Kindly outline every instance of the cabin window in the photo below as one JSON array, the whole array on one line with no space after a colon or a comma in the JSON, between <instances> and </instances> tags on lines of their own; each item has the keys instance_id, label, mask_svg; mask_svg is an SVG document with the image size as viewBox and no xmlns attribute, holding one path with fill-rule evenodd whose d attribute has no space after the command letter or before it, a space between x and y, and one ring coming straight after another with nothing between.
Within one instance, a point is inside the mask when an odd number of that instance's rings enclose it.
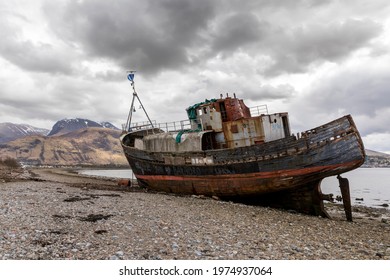
<instances>
[{"instance_id":1,"label":"cabin window","mask_svg":"<svg viewBox=\"0 0 390 280\"><path fill-rule=\"evenodd\" d=\"M202 114L202 109L199 109L198 111L198 115L201 116Z\"/></svg>"},{"instance_id":2,"label":"cabin window","mask_svg":"<svg viewBox=\"0 0 390 280\"><path fill-rule=\"evenodd\" d=\"M232 125L230 130L231 130L232 133L238 133L238 126L236 125Z\"/></svg>"},{"instance_id":3,"label":"cabin window","mask_svg":"<svg viewBox=\"0 0 390 280\"><path fill-rule=\"evenodd\" d=\"M207 114L207 107L205 107L203 108L204 114Z\"/></svg>"},{"instance_id":4,"label":"cabin window","mask_svg":"<svg viewBox=\"0 0 390 280\"><path fill-rule=\"evenodd\" d=\"M205 133L202 137L202 150L209 150L214 149L216 144L215 143L215 135L212 133Z\"/></svg>"},{"instance_id":5,"label":"cabin window","mask_svg":"<svg viewBox=\"0 0 390 280\"><path fill-rule=\"evenodd\" d=\"M228 120L227 115L226 108L224 102L220 102L219 105L220 105L220 109L222 120L222 121L226 121Z\"/></svg>"},{"instance_id":6,"label":"cabin window","mask_svg":"<svg viewBox=\"0 0 390 280\"><path fill-rule=\"evenodd\" d=\"M290 130L287 116L282 116L283 129L284 131L285 137L286 137L290 136Z\"/></svg>"}]
</instances>

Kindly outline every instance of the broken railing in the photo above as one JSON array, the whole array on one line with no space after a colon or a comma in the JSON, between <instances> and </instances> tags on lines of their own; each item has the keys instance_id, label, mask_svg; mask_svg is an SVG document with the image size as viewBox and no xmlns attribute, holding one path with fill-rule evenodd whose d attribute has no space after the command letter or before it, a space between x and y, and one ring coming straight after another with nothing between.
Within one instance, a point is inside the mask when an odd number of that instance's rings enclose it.
<instances>
[{"instance_id":1,"label":"broken railing","mask_svg":"<svg viewBox=\"0 0 390 280\"><path fill-rule=\"evenodd\" d=\"M165 132L177 132L185 130L190 130L195 128L193 127L203 126L194 120L186 120L176 121L170 122L158 123L154 120L150 122L148 121L132 123L129 131L144 130L150 130L150 133L157 133L156 127L157 128ZM258 106L250 107L251 117L259 116L264 114L268 114L268 110L267 105L260 105ZM123 124L121 129L125 130L125 126Z\"/></svg>"}]
</instances>

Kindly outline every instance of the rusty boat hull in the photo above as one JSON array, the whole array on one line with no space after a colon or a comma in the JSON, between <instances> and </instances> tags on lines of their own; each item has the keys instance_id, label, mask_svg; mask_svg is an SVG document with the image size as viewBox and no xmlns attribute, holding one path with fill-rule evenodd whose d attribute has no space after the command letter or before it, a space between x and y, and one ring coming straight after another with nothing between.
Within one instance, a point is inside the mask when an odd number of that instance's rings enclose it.
<instances>
[{"instance_id":1,"label":"rusty boat hull","mask_svg":"<svg viewBox=\"0 0 390 280\"><path fill-rule=\"evenodd\" d=\"M351 116L347 115L328 123L304 132L299 136L289 136L264 143L235 148L215 149L199 151L165 152L155 152L135 147L134 141L152 133L165 133L155 128L127 132L121 136L121 143L128 162L140 185L158 191L180 194L190 194L212 196L239 201L244 200L272 206L293 209L304 213L325 216L329 216L324 209L323 200L327 198L321 192L320 183L324 178L338 175L357 168L363 164L365 159L365 152L362 140Z\"/></svg>"}]
</instances>

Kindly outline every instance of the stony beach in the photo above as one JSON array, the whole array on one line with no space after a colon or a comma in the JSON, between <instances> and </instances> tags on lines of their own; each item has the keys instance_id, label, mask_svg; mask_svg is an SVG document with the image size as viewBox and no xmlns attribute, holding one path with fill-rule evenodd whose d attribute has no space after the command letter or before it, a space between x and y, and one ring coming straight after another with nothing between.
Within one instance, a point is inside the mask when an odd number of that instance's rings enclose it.
<instances>
[{"instance_id":1,"label":"stony beach","mask_svg":"<svg viewBox=\"0 0 390 280\"><path fill-rule=\"evenodd\" d=\"M153 260L157 259L174 260L236 259L303 260L363 260L367 259L376 260L390 259L390 214L388 210L361 207L353 209L354 222L347 222L339 205L327 204L327 210L334 219L327 219L258 206L252 206L196 196L180 196L149 192L141 189L118 185L116 181L100 178L83 177L60 169L34 169L14 173L4 169L0 177L0 260L14 259L31 260L42 259L46 260L61 259L79 260L126 259Z\"/></svg>"}]
</instances>

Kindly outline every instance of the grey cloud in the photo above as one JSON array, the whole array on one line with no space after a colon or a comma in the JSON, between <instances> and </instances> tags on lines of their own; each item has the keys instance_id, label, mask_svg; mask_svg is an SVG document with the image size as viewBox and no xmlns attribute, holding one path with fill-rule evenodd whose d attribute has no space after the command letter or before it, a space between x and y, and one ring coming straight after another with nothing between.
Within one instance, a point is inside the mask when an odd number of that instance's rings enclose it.
<instances>
[{"instance_id":1,"label":"grey cloud","mask_svg":"<svg viewBox=\"0 0 390 280\"><path fill-rule=\"evenodd\" d=\"M23 28L23 24L29 24L28 20L24 16L9 12L3 12L0 21L0 27L2 31L2 39L0 42L0 55L5 59L23 69L35 72L58 73L65 73L67 74L71 72L70 60L67 54L63 52L63 50L56 49L53 45L45 43L34 43L30 40L22 39Z\"/></svg>"},{"instance_id":2,"label":"grey cloud","mask_svg":"<svg viewBox=\"0 0 390 280\"><path fill-rule=\"evenodd\" d=\"M294 51L298 53L302 61L305 56L309 61L320 58L328 60L333 60L344 56L352 51L357 49L363 46L370 40L379 35L381 29L380 25L370 20L357 20L349 19L343 22L331 24L323 26L319 25L312 25L305 29L299 29L295 32L293 41Z\"/></svg>"},{"instance_id":3,"label":"grey cloud","mask_svg":"<svg viewBox=\"0 0 390 280\"><path fill-rule=\"evenodd\" d=\"M260 87L258 95L262 98L267 99L283 99L290 98L296 93L295 88L288 84L281 84L277 86L265 85L263 85Z\"/></svg>"},{"instance_id":4,"label":"grey cloud","mask_svg":"<svg viewBox=\"0 0 390 280\"><path fill-rule=\"evenodd\" d=\"M110 2L102 0L95 1L87 0L82 2L70 1L61 6L52 1L47 1L44 9L58 38L63 38L67 44L71 43L83 50L87 56L112 60L123 69L136 69L145 74L157 74L161 71L175 69L187 69L198 65L202 66L208 60L216 58L222 54L222 59L227 59L232 52L241 51L256 57L260 55L269 57L273 64L260 73L269 76L275 76L285 73L297 73L305 71L315 63L327 61L335 62L347 57L354 51L366 45L381 32L381 26L368 19L363 20L347 19L340 21L320 23L298 22L293 17L280 25L277 17L288 16L287 7L308 15L332 2L327 2L303 0L292 7L291 1L255 1L240 3L243 1L196 1L184 0L144 1L131 1L119 0Z\"/></svg>"},{"instance_id":5,"label":"grey cloud","mask_svg":"<svg viewBox=\"0 0 390 280\"><path fill-rule=\"evenodd\" d=\"M280 84L275 86L268 84L261 85L251 85L253 86L243 85L242 90L243 97L248 100L251 100L256 102L260 102L276 100L284 100L289 99L295 96L296 92L295 88L289 84Z\"/></svg>"},{"instance_id":6,"label":"grey cloud","mask_svg":"<svg viewBox=\"0 0 390 280\"><path fill-rule=\"evenodd\" d=\"M95 74L94 77L100 80L114 82L123 82L125 75L125 73L123 72L110 70L110 69L105 70L107 71L100 71Z\"/></svg>"},{"instance_id":7,"label":"grey cloud","mask_svg":"<svg viewBox=\"0 0 390 280\"><path fill-rule=\"evenodd\" d=\"M273 41L270 45L275 47L270 52L275 62L275 64L266 70L265 74L272 75L277 75L287 72L302 72L307 70L307 67L316 62L321 62L328 61L335 62L346 57L356 50L368 44L370 40L378 36L382 30L382 26L370 20L356 20L350 19L343 22L328 24L313 24L293 29L290 33L284 32L280 35L276 35L272 40Z\"/></svg>"},{"instance_id":8,"label":"grey cloud","mask_svg":"<svg viewBox=\"0 0 390 280\"><path fill-rule=\"evenodd\" d=\"M12 42L8 41L7 44L3 44L0 48L0 52L4 58L23 69L36 72L55 73L61 73L68 74L72 72L72 68L67 56L57 51L50 44L34 44L30 41L18 42Z\"/></svg>"},{"instance_id":9,"label":"grey cloud","mask_svg":"<svg viewBox=\"0 0 390 280\"><path fill-rule=\"evenodd\" d=\"M239 48L243 48L249 44L257 43L261 40L263 33L266 33L262 30L265 29L269 26L266 22L261 22L253 13L249 12L247 13L236 13L229 16L225 19L219 23L212 42L212 48L217 52L232 52ZM264 24L266 28L262 28Z\"/></svg>"},{"instance_id":10,"label":"grey cloud","mask_svg":"<svg viewBox=\"0 0 390 280\"><path fill-rule=\"evenodd\" d=\"M390 81L386 72L380 73L370 73L370 70L361 69L358 71L348 71L340 74L336 77L332 77L326 84L325 80L318 88L314 88L312 96L313 100L316 104L321 104L321 107L329 109L337 110L337 109L349 112L353 114L370 116L374 117L379 110L390 107L390 98L388 98L388 93L390 86Z\"/></svg>"},{"instance_id":11,"label":"grey cloud","mask_svg":"<svg viewBox=\"0 0 390 280\"><path fill-rule=\"evenodd\" d=\"M61 106L57 103L55 99L49 98L38 97L21 99L17 99L13 97L8 98L3 96L1 100L2 106L1 113L0 115L4 115L15 116L23 120L27 123L33 120L42 119L59 120L62 110Z\"/></svg>"},{"instance_id":12,"label":"grey cloud","mask_svg":"<svg viewBox=\"0 0 390 280\"><path fill-rule=\"evenodd\" d=\"M324 119L324 121L329 121L333 118L339 117L347 114L351 114L357 122L358 128L363 136L373 133L389 133L390 129L387 121L390 117L390 100L388 93L390 86L390 81L387 76L390 71L388 66L384 69L379 69L378 64L364 65L355 66L351 69L336 70L332 73L328 73L324 75L309 88L307 93L294 100L291 107L291 111L295 111L295 114L299 113L300 118L309 122L314 122L315 119Z\"/></svg>"},{"instance_id":13,"label":"grey cloud","mask_svg":"<svg viewBox=\"0 0 390 280\"><path fill-rule=\"evenodd\" d=\"M68 117L83 117L98 120L111 120L123 110L125 116L128 104L123 104L124 97L112 90L112 84L106 82L94 81L94 85L87 81L79 80L73 77L62 77L62 79L53 79L45 85L41 92L38 91L33 94L30 93L31 89L22 85L16 94L13 88L2 89L0 93L1 97L1 107L0 116L14 115L23 120L33 120L42 119L51 120L53 123L58 120Z\"/></svg>"},{"instance_id":14,"label":"grey cloud","mask_svg":"<svg viewBox=\"0 0 390 280\"><path fill-rule=\"evenodd\" d=\"M155 2L141 1L120 1L85 1L81 3L72 1L61 7L49 1L44 9L54 26L60 26L55 31L58 37L64 37L72 41L77 45L81 45L88 55L111 59L126 69L130 67L146 73L155 73L164 69L175 69L190 63L188 50L196 40L201 40L200 32L207 26L208 19L212 16L213 7L209 1L161 1Z\"/></svg>"},{"instance_id":15,"label":"grey cloud","mask_svg":"<svg viewBox=\"0 0 390 280\"><path fill-rule=\"evenodd\" d=\"M304 8L305 9L314 7L325 6L333 2L335 0L298 0L294 1L288 0L259 0L253 1L231 0L221 1L231 10L247 10L245 11L264 9L268 11L276 9L279 10L285 10L290 13L297 10Z\"/></svg>"}]
</instances>

